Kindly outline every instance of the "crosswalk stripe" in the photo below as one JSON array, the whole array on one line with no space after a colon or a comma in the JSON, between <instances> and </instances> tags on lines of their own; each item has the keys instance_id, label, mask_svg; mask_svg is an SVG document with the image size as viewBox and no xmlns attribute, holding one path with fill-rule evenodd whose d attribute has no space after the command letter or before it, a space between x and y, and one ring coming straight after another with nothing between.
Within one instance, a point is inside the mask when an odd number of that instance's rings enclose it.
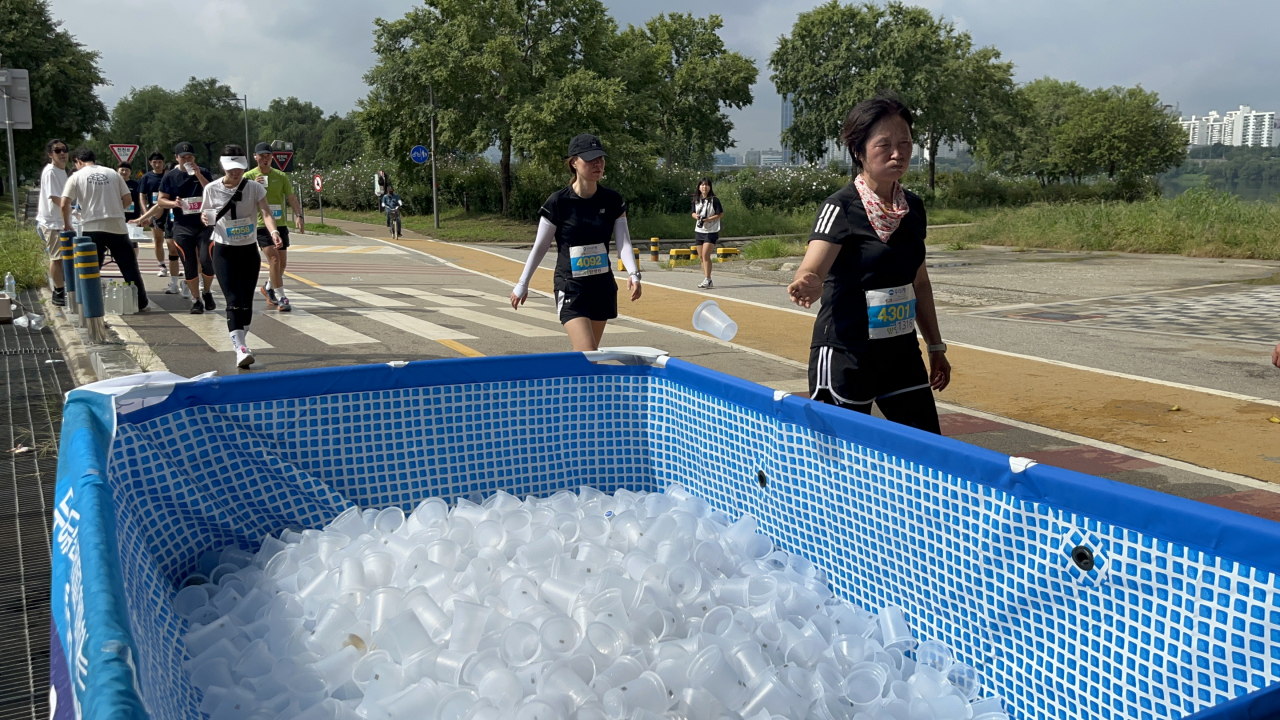
<instances>
[{"instance_id":1,"label":"crosswalk stripe","mask_svg":"<svg viewBox=\"0 0 1280 720\"><path fill-rule=\"evenodd\" d=\"M339 324L317 316L296 307L291 312L285 313L276 312L266 316L291 328L308 335L327 345L349 345L381 342Z\"/></svg>"},{"instance_id":2,"label":"crosswalk stripe","mask_svg":"<svg viewBox=\"0 0 1280 720\"><path fill-rule=\"evenodd\" d=\"M552 337L561 335L560 331L542 328L470 310L457 308L439 308L432 311L469 321L495 329L513 333L525 337Z\"/></svg>"},{"instance_id":3,"label":"crosswalk stripe","mask_svg":"<svg viewBox=\"0 0 1280 720\"><path fill-rule=\"evenodd\" d=\"M308 253L366 254L395 255L407 255L406 251L386 246L356 245L291 245L289 249L291 253L295 252Z\"/></svg>"},{"instance_id":4,"label":"crosswalk stripe","mask_svg":"<svg viewBox=\"0 0 1280 720\"><path fill-rule=\"evenodd\" d=\"M171 316L193 331L213 349L219 352L232 352L225 316L220 312L196 315L188 313L172 313ZM273 349L274 346L254 333L252 326L249 331L252 337L246 339L248 346L254 349Z\"/></svg>"},{"instance_id":5,"label":"crosswalk stripe","mask_svg":"<svg viewBox=\"0 0 1280 720\"><path fill-rule=\"evenodd\" d=\"M388 290L402 294L418 298L444 306L451 307L479 307L478 304L465 300L441 295L416 288L389 287Z\"/></svg>"},{"instance_id":6,"label":"crosswalk stripe","mask_svg":"<svg viewBox=\"0 0 1280 720\"><path fill-rule=\"evenodd\" d=\"M338 307L330 303L326 302L295 291L289 290L288 294L291 299L301 300L312 306L319 307L330 307L328 308Z\"/></svg>"},{"instance_id":7,"label":"crosswalk stripe","mask_svg":"<svg viewBox=\"0 0 1280 720\"><path fill-rule=\"evenodd\" d=\"M526 316L532 318L560 324L560 319L554 312L527 308L523 306L518 310L508 307L498 309L508 312ZM612 322L606 326L605 332L608 334L619 334L638 333L643 331L638 329L615 324Z\"/></svg>"},{"instance_id":8,"label":"crosswalk stripe","mask_svg":"<svg viewBox=\"0 0 1280 720\"><path fill-rule=\"evenodd\" d=\"M372 306L381 308L402 307L413 307L410 303L378 295L353 288L341 286L323 286L322 289L347 297Z\"/></svg>"},{"instance_id":9,"label":"crosswalk stripe","mask_svg":"<svg viewBox=\"0 0 1280 720\"><path fill-rule=\"evenodd\" d=\"M510 302L509 296L502 296L471 289L459 288L444 288L448 291L467 296L480 298L492 301L500 304L509 306ZM521 307L551 307L547 304L539 302L529 297Z\"/></svg>"},{"instance_id":10,"label":"crosswalk stripe","mask_svg":"<svg viewBox=\"0 0 1280 720\"><path fill-rule=\"evenodd\" d=\"M347 308L352 312L367 318L430 340L455 340L476 339L475 336L428 322L413 316L398 312L381 309L369 308Z\"/></svg>"}]
</instances>

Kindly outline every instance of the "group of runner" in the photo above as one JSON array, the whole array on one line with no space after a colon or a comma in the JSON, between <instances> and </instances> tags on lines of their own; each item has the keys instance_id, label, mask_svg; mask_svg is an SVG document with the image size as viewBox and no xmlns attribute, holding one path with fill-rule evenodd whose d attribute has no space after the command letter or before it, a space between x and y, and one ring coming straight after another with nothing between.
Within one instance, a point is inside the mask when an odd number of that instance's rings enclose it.
<instances>
[{"instance_id":1,"label":"group of runner","mask_svg":"<svg viewBox=\"0 0 1280 720\"><path fill-rule=\"evenodd\" d=\"M65 288L58 237L61 231L76 231L92 239L98 247L100 264L109 252L127 282L138 287L140 311L149 305L127 224L151 228L158 277L171 277L165 294L179 294L193 303L189 313L200 314L218 309L212 290L215 277L226 301L227 324L238 367L247 368L255 361L246 339L255 292L263 295L269 306L283 312L292 311L284 282L289 242L288 228L280 225L286 201L295 215L297 231L306 232L303 212L288 175L272 166L272 150L266 142L257 144L253 169L244 148L238 145L225 145L218 161L223 174L219 177L197 163L192 143L177 142L171 164L158 151L148 156L149 171L134 182L130 163L123 163L114 171L97 166L93 151L83 147L74 152L75 173L67 173L69 146L58 138L45 145L49 163L42 169L37 224L49 252L54 305L65 305ZM268 263L268 279L260 286L260 249ZM177 278L181 263L182 282Z\"/></svg>"},{"instance_id":2,"label":"group of runner","mask_svg":"<svg viewBox=\"0 0 1280 720\"><path fill-rule=\"evenodd\" d=\"M925 259L926 217L923 202L899 183L909 168L913 145L911 111L893 94L883 94L858 104L847 116L841 135L857 173L848 185L828 198L819 208L805 256L786 291L793 302L807 308L821 300L812 335L808 373L811 398L868 415L876 405L887 419L933 433L941 431L932 391L948 387L951 371L939 327ZM641 275L635 263L626 216L627 204L619 193L601 185L607 156L598 138L581 134L571 141L565 160L572 182L551 195L541 209L535 243L509 301L515 310L526 302L530 280L554 241L558 249L553 284L557 313L575 351L597 350L607 322L617 317L617 286L609 261L610 238L617 243L618 257L628 273L630 300L641 298ZM692 214L704 276L699 288L711 289L711 263L724 211L709 178L703 178L693 198ZM925 338L928 367L918 344L917 330Z\"/></svg>"}]
</instances>

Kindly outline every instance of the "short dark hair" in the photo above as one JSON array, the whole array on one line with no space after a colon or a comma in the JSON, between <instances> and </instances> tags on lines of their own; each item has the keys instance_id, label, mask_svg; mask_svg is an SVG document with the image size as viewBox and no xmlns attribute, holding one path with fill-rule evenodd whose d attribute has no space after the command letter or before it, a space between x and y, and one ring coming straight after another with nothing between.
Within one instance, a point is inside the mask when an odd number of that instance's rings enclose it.
<instances>
[{"instance_id":1,"label":"short dark hair","mask_svg":"<svg viewBox=\"0 0 1280 720\"><path fill-rule=\"evenodd\" d=\"M132 171L133 167L131 163L126 161L127 162L120 162L118 166L117 165L117 170L122 169L128 169Z\"/></svg>"},{"instance_id":2,"label":"short dark hair","mask_svg":"<svg viewBox=\"0 0 1280 720\"><path fill-rule=\"evenodd\" d=\"M74 151L73 155L74 159L83 162L96 162L96 155L93 150L86 146L80 146Z\"/></svg>"},{"instance_id":3,"label":"short dark hair","mask_svg":"<svg viewBox=\"0 0 1280 720\"><path fill-rule=\"evenodd\" d=\"M164 155L158 152L152 152L148 158L148 162L152 161L157 160L165 161L166 159Z\"/></svg>"},{"instance_id":4,"label":"short dark hair","mask_svg":"<svg viewBox=\"0 0 1280 720\"><path fill-rule=\"evenodd\" d=\"M46 144L45 148L45 152L46 156L52 154L54 146L59 144L67 146L66 142L60 138L55 138L49 140Z\"/></svg>"},{"instance_id":5,"label":"short dark hair","mask_svg":"<svg viewBox=\"0 0 1280 720\"><path fill-rule=\"evenodd\" d=\"M244 148L235 144L228 144L223 147L222 152L222 156L233 157L246 155Z\"/></svg>"},{"instance_id":6,"label":"short dark hair","mask_svg":"<svg viewBox=\"0 0 1280 720\"><path fill-rule=\"evenodd\" d=\"M872 128L884 118L896 115L904 120L911 129L914 120L911 112L894 92L882 91L875 96L856 105L850 112L842 128L841 139L848 149L856 172L863 170L861 157L865 156L866 146Z\"/></svg>"}]
</instances>

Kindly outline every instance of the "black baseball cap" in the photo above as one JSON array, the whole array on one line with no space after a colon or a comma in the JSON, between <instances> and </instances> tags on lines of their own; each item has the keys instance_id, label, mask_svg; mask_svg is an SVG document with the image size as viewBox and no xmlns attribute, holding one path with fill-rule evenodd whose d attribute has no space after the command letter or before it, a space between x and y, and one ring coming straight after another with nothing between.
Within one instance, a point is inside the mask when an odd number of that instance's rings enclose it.
<instances>
[{"instance_id":1,"label":"black baseball cap","mask_svg":"<svg viewBox=\"0 0 1280 720\"><path fill-rule=\"evenodd\" d=\"M266 142L260 142L256 144L254 150L254 154L271 153L272 149L270 144Z\"/></svg>"},{"instance_id":2,"label":"black baseball cap","mask_svg":"<svg viewBox=\"0 0 1280 720\"><path fill-rule=\"evenodd\" d=\"M174 147L174 154L179 155L190 154L194 155L194 146L188 142L179 142Z\"/></svg>"},{"instance_id":3,"label":"black baseball cap","mask_svg":"<svg viewBox=\"0 0 1280 720\"><path fill-rule=\"evenodd\" d=\"M591 161L601 157L607 157L607 153L603 149L599 140L596 136L589 134L581 134L574 137L570 142L566 159L575 156L585 161Z\"/></svg>"}]
</instances>

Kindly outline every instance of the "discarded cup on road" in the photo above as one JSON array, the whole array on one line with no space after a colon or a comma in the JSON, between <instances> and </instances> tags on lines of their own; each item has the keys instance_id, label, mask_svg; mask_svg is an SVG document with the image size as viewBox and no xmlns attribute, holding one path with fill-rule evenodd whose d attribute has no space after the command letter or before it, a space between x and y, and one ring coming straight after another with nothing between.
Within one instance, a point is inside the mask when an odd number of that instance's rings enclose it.
<instances>
[{"instance_id":1,"label":"discarded cup on road","mask_svg":"<svg viewBox=\"0 0 1280 720\"><path fill-rule=\"evenodd\" d=\"M702 303L696 308L692 319L692 323L695 330L706 332L723 341L730 341L736 335L738 328L737 324L733 321L721 310L716 301L709 300Z\"/></svg>"}]
</instances>

